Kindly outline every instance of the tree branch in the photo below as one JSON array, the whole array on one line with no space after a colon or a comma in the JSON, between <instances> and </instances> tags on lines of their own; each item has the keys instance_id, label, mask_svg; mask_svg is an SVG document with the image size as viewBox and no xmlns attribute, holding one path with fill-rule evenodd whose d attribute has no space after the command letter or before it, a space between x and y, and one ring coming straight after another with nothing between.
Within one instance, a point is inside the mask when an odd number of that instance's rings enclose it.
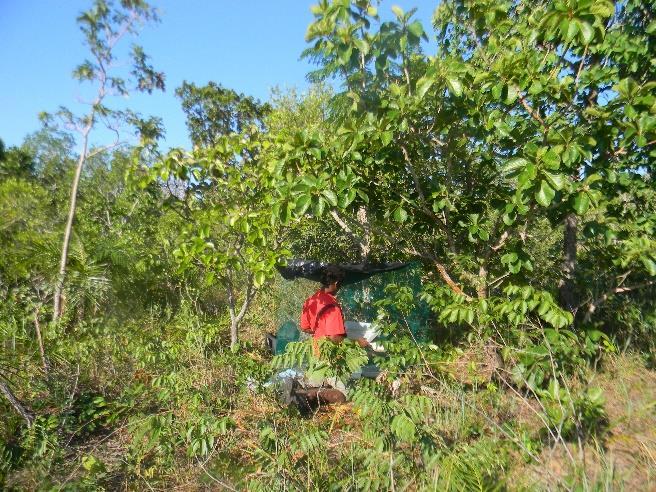
<instances>
[{"instance_id":1,"label":"tree branch","mask_svg":"<svg viewBox=\"0 0 656 492\"><path fill-rule=\"evenodd\" d=\"M32 412L25 408L25 407L15 396L9 387L4 381L0 381L0 391L7 399L16 412L26 421L28 427L31 427L34 421L34 416Z\"/></svg>"},{"instance_id":2,"label":"tree branch","mask_svg":"<svg viewBox=\"0 0 656 492\"><path fill-rule=\"evenodd\" d=\"M354 233L352 229L339 215L333 208L330 212L330 214L333 219L343 230L355 244L359 247L361 252L364 252L368 247L363 239L362 239Z\"/></svg>"},{"instance_id":3,"label":"tree branch","mask_svg":"<svg viewBox=\"0 0 656 492\"><path fill-rule=\"evenodd\" d=\"M539 122L544 129L548 131L549 128L544 121L537 111L532 108L521 93L520 93L518 97L522 105L526 110L532 118Z\"/></svg>"}]
</instances>

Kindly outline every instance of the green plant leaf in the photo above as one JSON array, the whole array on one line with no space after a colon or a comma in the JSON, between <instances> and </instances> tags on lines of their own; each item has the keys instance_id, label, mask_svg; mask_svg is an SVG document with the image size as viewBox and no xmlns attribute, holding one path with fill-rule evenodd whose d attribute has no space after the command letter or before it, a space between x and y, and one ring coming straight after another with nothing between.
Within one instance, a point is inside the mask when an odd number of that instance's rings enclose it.
<instances>
[{"instance_id":1,"label":"green plant leaf","mask_svg":"<svg viewBox=\"0 0 656 492\"><path fill-rule=\"evenodd\" d=\"M554 189L544 180L542 180L540 185L540 189L536 192L535 197L538 203L544 207L548 207L551 203L555 195Z\"/></svg>"},{"instance_id":2,"label":"green plant leaf","mask_svg":"<svg viewBox=\"0 0 656 492\"><path fill-rule=\"evenodd\" d=\"M318 199L313 206L313 212L315 216L322 216L325 208L326 202L322 197L319 197Z\"/></svg>"},{"instance_id":3,"label":"green plant leaf","mask_svg":"<svg viewBox=\"0 0 656 492\"><path fill-rule=\"evenodd\" d=\"M423 98L434 82L434 79L427 77L422 77L417 81L416 88L416 93L419 98Z\"/></svg>"},{"instance_id":4,"label":"green plant leaf","mask_svg":"<svg viewBox=\"0 0 656 492\"><path fill-rule=\"evenodd\" d=\"M401 223L406 221L408 217L408 212L407 214L406 210L401 207L396 207L398 208L394 211L393 218L396 222L401 222Z\"/></svg>"},{"instance_id":5,"label":"green plant leaf","mask_svg":"<svg viewBox=\"0 0 656 492\"><path fill-rule=\"evenodd\" d=\"M298 198L296 202L296 210L295 210L297 214L302 215L306 212L311 204L312 196L308 194L309 195L303 195Z\"/></svg>"},{"instance_id":6,"label":"green plant leaf","mask_svg":"<svg viewBox=\"0 0 656 492\"><path fill-rule=\"evenodd\" d=\"M653 276L656 276L656 263L652 258L642 256L641 259L642 262L649 274Z\"/></svg>"},{"instance_id":7,"label":"green plant leaf","mask_svg":"<svg viewBox=\"0 0 656 492\"><path fill-rule=\"evenodd\" d=\"M579 216L585 214L589 207L590 203L590 199L588 194L584 190L575 196L574 201L573 207L575 211Z\"/></svg>"},{"instance_id":8,"label":"green plant leaf","mask_svg":"<svg viewBox=\"0 0 656 492\"><path fill-rule=\"evenodd\" d=\"M446 83L450 93L458 97L462 96L462 85L460 81L457 77L450 75L446 76Z\"/></svg>"},{"instance_id":9,"label":"green plant leaf","mask_svg":"<svg viewBox=\"0 0 656 492\"><path fill-rule=\"evenodd\" d=\"M580 23L580 27L581 39L585 44L589 44L593 40L594 36L594 28L587 22L584 21Z\"/></svg>"},{"instance_id":10,"label":"green plant leaf","mask_svg":"<svg viewBox=\"0 0 656 492\"><path fill-rule=\"evenodd\" d=\"M416 21L408 25L408 31L418 38L422 37L424 34L424 30L422 25L420 21Z\"/></svg>"},{"instance_id":11,"label":"green plant leaf","mask_svg":"<svg viewBox=\"0 0 656 492\"><path fill-rule=\"evenodd\" d=\"M326 199L330 205L334 207L337 206L338 202L336 194L331 190L326 189L322 191L322 194Z\"/></svg>"},{"instance_id":12,"label":"green plant leaf","mask_svg":"<svg viewBox=\"0 0 656 492\"><path fill-rule=\"evenodd\" d=\"M385 131L380 134L381 142L382 142L384 146L386 146L390 144L393 138L393 132L391 131Z\"/></svg>"},{"instance_id":13,"label":"green plant leaf","mask_svg":"<svg viewBox=\"0 0 656 492\"><path fill-rule=\"evenodd\" d=\"M522 169L528 165L528 160L522 157L515 157L506 162L503 166L503 174L511 174L518 170Z\"/></svg>"},{"instance_id":14,"label":"green plant leaf","mask_svg":"<svg viewBox=\"0 0 656 492\"><path fill-rule=\"evenodd\" d=\"M552 187L556 190L562 190L566 185L568 181L567 175L551 173L547 171L543 171L544 176Z\"/></svg>"},{"instance_id":15,"label":"green plant leaf","mask_svg":"<svg viewBox=\"0 0 656 492\"><path fill-rule=\"evenodd\" d=\"M507 85L507 94L505 102L509 105L514 103L520 93L519 87L513 83Z\"/></svg>"}]
</instances>

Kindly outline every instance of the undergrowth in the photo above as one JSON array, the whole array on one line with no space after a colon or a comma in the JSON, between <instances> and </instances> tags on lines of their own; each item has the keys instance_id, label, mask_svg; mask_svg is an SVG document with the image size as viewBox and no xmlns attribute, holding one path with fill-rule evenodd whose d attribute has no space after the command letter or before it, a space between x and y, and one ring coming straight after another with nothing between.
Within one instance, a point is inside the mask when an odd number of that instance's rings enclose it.
<instances>
[{"instance_id":1,"label":"undergrowth","mask_svg":"<svg viewBox=\"0 0 656 492\"><path fill-rule=\"evenodd\" d=\"M51 346L51 373L68 374L67 378L45 380L20 392L21 400L35 402L36 418L30 429L5 406L2 414L10 416L0 424L0 479L9 490L88 490L198 488L238 490L438 490L607 489L634 483L637 475L651 484L654 417L653 396L635 387L656 380L638 359L607 353L586 354L585 340L561 330L557 337L536 325L534 329L545 341L546 353L536 345L539 338L500 347L498 336L456 344L418 344L400 335L385 338L388 355L377 360L383 371L376 380L349 381L349 403L340 407L324 408L307 418L280 402L268 378L284 367L304 365L324 376L343 377L368 358L358 346L321 344L321 357L313 358L310 342L292 344L286 354L272 361L254 339L231 351L215 341L225 335L218 320L196 315L188 305L174 314L153 312L140 322L122 324L98 321L76 326L76 342ZM622 442L633 439L642 451L630 460L617 458ZM638 428L626 428L636 414L642 419ZM616 408L621 398L627 408ZM625 386L620 397L618 382Z\"/></svg>"}]
</instances>

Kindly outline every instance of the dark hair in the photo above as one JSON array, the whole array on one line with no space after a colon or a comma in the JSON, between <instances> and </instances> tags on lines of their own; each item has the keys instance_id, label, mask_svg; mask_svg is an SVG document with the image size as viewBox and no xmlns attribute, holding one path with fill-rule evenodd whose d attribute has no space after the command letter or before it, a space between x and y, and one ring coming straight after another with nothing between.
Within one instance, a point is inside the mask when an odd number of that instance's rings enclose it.
<instances>
[{"instance_id":1,"label":"dark hair","mask_svg":"<svg viewBox=\"0 0 656 492\"><path fill-rule=\"evenodd\" d=\"M345 276L345 272L340 267L333 265L328 265L324 270L322 274L321 283L323 287L327 287L332 284L336 282L340 283L344 280Z\"/></svg>"}]
</instances>

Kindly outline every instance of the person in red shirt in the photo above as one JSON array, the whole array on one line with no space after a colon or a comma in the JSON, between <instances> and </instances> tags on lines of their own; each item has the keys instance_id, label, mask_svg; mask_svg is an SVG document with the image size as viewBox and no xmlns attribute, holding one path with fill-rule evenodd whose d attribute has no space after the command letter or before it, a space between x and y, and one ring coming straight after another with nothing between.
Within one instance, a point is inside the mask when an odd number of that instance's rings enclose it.
<instances>
[{"instance_id":1,"label":"person in red shirt","mask_svg":"<svg viewBox=\"0 0 656 492\"><path fill-rule=\"evenodd\" d=\"M301 315L300 330L312 334L315 339L327 337L336 343L341 343L346 337L346 331L341 307L335 296L341 286L345 276L344 271L338 267L331 265L325 268L322 278L322 287L305 301ZM363 338L356 340L362 348L370 344Z\"/></svg>"}]
</instances>

